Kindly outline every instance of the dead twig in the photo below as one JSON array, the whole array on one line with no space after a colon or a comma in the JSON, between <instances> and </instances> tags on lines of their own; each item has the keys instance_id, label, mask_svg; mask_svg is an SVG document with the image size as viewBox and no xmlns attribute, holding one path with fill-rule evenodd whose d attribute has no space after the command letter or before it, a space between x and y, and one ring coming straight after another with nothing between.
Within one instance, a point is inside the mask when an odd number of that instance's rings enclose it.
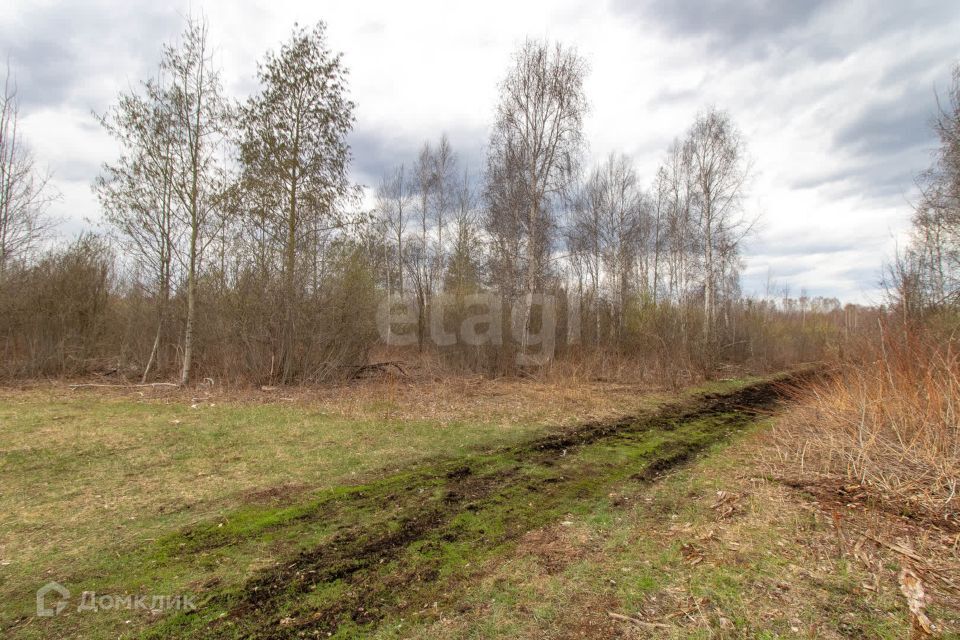
<instances>
[{"instance_id":1,"label":"dead twig","mask_svg":"<svg viewBox=\"0 0 960 640\"><path fill-rule=\"evenodd\" d=\"M662 629L672 629L670 625L664 623L643 621L637 618L613 612L608 612L609 617L612 619L633 624L637 626L644 627Z\"/></svg>"}]
</instances>

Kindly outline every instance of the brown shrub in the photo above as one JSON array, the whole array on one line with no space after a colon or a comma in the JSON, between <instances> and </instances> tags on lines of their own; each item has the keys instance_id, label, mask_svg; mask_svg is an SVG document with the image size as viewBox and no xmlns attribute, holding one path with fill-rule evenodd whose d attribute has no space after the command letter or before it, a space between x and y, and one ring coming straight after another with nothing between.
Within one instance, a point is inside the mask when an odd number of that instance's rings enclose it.
<instances>
[{"instance_id":1,"label":"brown shrub","mask_svg":"<svg viewBox=\"0 0 960 640\"><path fill-rule=\"evenodd\" d=\"M960 505L960 358L953 332L927 327L880 325L877 335L862 340L851 359L841 364L836 373L799 392L799 406L779 420L772 436L780 464L803 475L822 474L841 477L878 490L880 494L905 501L926 512L949 518L956 515Z\"/></svg>"}]
</instances>

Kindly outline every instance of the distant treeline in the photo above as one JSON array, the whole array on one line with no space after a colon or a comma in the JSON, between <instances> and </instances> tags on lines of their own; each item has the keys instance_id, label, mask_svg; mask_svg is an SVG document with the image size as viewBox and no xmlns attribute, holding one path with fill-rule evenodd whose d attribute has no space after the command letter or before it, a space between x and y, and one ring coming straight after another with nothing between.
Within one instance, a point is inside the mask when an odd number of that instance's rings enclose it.
<instances>
[{"instance_id":1,"label":"distant treeline","mask_svg":"<svg viewBox=\"0 0 960 640\"><path fill-rule=\"evenodd\" d=\"M185 384L204 377L235 383L318 382L338 377L386 352L418 353L440 366L498 375L580 365L595 376L626 366L643 375L672 380L715 374L728 364L771 369L839 354L846 336L881 311L785 294L750 301L740 294L741 249L755 221L743 211L751 166L743 138L727 113L707 108L670 146L656 175L641 179L629 157L614 153L595 167L585 167L586 62L572 47L530 39L517 50L501 84L483 166L474 174L461 165L446 136L424 145L418 156L386 172L370 200L348 179L355 106L347 96L347 71L341 55L328 49L325 24L296 29L278 51L266 53L257 69L260 89L241 103L225 97L205 22L190 19L179 42L164 47L157 74L117 100L99 122L120 143L122 154L104 167L95 185L109 229L102 235L85 235L67 247L40 250L49 234L46 182L17 134L17 93L6 84L0 134L0 374L8 378L116 373L127 378L175 380ZM498 304L503 341L464 341L459 332L465 319L490 312ZM549 354L531 340L547 326L556 333ZM393 332L415 338L408 347L390 347ZM560 301L545 319L544 296ZM406 317L406 323L383 323L384 313ZM448 344L430 339L438 331L455 336ZM521 356L529 352L542 355L533 366ZM442 295L444 314L434 313Z\"/></svg>"}]
</instances>

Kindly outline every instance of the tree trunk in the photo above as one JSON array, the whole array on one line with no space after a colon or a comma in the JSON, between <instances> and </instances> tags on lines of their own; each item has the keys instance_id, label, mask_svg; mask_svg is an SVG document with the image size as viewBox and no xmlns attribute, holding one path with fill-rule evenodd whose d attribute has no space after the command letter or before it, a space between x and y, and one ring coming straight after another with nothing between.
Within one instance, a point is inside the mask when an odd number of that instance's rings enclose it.
<instances>
[{"instance_id":1,"label":"tree trunk","mask_svg":"<svg viewBox=\"0 0 960 640\"><path fill-rule=\"evenodd\" d=\"M152 369L154 364L159 359L159 352L167 305L169 298L169 288L168 281L169 275L161 275L162 281L160 295L157 312L157 329L150 356L142 374L141 384L145 384ZM169 273L169 265L165 269L167 274Z\"/></svg>"},{"instance_id":2,"label":"tree trunk","mask_svg":"<svg viewBox=\"0 0 960 640\"><path fill-rule=\"evenodd\" d=\"M536 218L538 207L535 201L530 207L527 277L522 327L521 348L521 352L525 352L527 345L529 326L531 321L533 297L535 287L536 273L536 266L535 261L536 251L535 234Z\"/></svg>"},{"instance_id":3,"label":"tree trunk","mask_svg":"<svg viewBox=\"0 0 960 640\"><path fill-rule=\"evenodd\" d=\"M281 350L282 374L282 383L288 384L293 373L294 343L295 271L296 251L297 211L297 181L295 169L291 187L290 209L288 219L287 238L285 256L285 317Z\"/></svg>"},{"instance_id":4,"label":"tree trunk","mask_svg":"<svg viewBox=\"0 0 960 640\"><path fill-rule=\"evenodd\" d=\"M705 241L705 276L704 299L704 335L708 340L711 336L713 325L714 297L715 297L714 284L714 268L713 261L712 240L709 231Z\"/></svg>"},{"instance_id":5,"label":"tree trunk","mask_svg":"<svg viewBox=\"0 0 960 640\"><path fill-rule=\"evenodd\" d=\"M149 358L142 375L141 384L145 384L147 380L158 353L163 324L162 317L158 321L157 332L156 330L155 338Z\"/></svg>"},{"instance_id":6,"label":"tree trunk","mask_svg":"<svg viewBox=\"0 0 960 640\"><path fill-rule=\"evenodd\" d=\"M197 245L200 225L199 204L199 168L194 159L193 178L191 201L191 229L189 247L189 262L187 308L187 315L184 336L184 357L180 385L185 386L189 383L192 366L196 297Z\"/></svg>"},{"instance_id":7,"label":"tree trunk","mask_svg":"<svg viewBox=\"0 0 960 640\"><path fill-rule=\"evenodd\" d=\"M184 349L183 364L180 381L180 386L185 386L189 383L192 365L192 356L194 337L196 286L196 249L198 229L195 223L191 232L190 247L190 260L188 278L187 307L187 313L184 337Z\"/></svg>"}]
</instances>

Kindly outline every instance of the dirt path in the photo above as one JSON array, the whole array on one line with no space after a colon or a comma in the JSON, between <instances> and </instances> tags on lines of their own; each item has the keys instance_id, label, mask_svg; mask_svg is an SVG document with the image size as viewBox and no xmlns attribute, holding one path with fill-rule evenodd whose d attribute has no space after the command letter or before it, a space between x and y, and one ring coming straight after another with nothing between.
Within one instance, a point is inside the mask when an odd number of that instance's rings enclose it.
<instances>
[{"instance_id":1,"label":"dirt path","mask_svg":"<svg viewBox=\"0 0 960 640\"><path fill-rule=\"evenodd\" d=\"M648 482L707 447L743 429L774 408L785 390L782 382L762 382L731 393L701 396L646 415L633 416L610 423L592 423L489 454L432 463L358 488L324 497L276 527L285 528L337 523L324 544L303 549L250 579L241 589L212 587L200 598L198 611L169 617L151 630L151 636L292 638L297 637L347 637L426 606L456 608L456 588L470 580L474 566L513 546L525 533L577 511L582 505L605 495L615 483L632 480ZM231 545L237 538L203 529L185 532L172 542L191 554ZM276 534L268 526L248 532L249 537Z\"/></svg>"}]
</instances>

